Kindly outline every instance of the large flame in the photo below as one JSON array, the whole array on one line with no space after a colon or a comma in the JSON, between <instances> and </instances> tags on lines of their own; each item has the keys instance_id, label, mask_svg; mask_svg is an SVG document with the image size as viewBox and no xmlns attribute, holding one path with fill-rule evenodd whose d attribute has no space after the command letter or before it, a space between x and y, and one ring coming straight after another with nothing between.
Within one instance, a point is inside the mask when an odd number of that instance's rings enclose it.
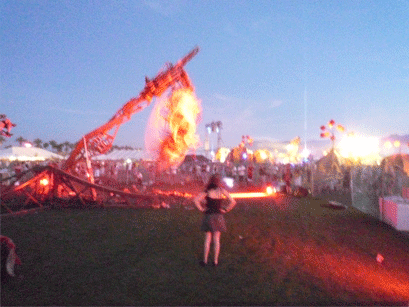
<instances>
[{"instance_id":1,"label":"large flame","mask_svg":"<svg viewBox=\"0 0 409 307\"><path fill-rule=\"evenodd\" d=\"M196 149L199 143L199 138L196 132L197 123L199 122L201 113L200 101L195 96L192 90L186 88L182 88L172 92L170 98L158 101L151 115L148 125L145 141L146 148L154 157L158 162L158 167L162 170L181 163L189 150Z\"/></svg>"}]
</instances>

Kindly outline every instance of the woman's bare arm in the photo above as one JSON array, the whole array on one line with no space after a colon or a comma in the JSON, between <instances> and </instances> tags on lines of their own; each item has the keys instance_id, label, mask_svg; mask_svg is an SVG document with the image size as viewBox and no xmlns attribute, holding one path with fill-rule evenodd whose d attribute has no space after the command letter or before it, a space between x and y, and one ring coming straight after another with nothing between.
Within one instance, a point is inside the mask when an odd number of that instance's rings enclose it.
<instances>
[{"instance_id":1,"label":"woman's bare arm","mask_svg":"<svg viewBox=\"0 0 409 307\"><path fill-rule=\"evenodd\" d=\"M206 193L202 192L198 194L194 199L195 200L193 200L196 207L199 211L204 212L205 210L205 209L202 204L202 203L206 196Z\"/></svg>"},{"instance_id":2,"label":"woman's bare arm","mask_svg":"<svg viewBox=\"0 0 409 307\"><path fill-rule=\"evenodd\" d=\"M235 206L236 205L236 201L231 196L225 189L222 189L222 192L224 196L228 199L229 203L227 207L226 207L224 211L227 212L231 211Z\"/></svg>"}]
</instances>

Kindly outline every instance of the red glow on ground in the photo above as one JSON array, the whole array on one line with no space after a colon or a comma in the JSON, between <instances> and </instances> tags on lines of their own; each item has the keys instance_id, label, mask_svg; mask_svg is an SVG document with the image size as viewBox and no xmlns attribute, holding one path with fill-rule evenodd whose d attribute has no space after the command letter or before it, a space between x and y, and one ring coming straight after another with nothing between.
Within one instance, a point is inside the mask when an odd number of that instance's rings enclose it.
<instances>
[{"instance_id":1,"label":"red glow on ground","mask_svg":"<svg viewBox=\"0 0 409 307\"><path fill-rule=\"evenodd\" d=\"M272 195L264 192L236 192L234 193L230 193L230 195L234 198L258 198L267 197Z\"/></svg>"},{"instance_id":2,"label":"red glow on ground","mask_svg":"<svg viewBox=\"0 0 409 307\"><path fill-rule=\"evenodd\" d=\"M193 195L190 193L184 192L180 192L175 190L169 191L164 191L156 189L153 190L153 191L155 194L167 196L183 197L186 198L193 198Z\"/></svg>"},{"instance_id":3,"label":"red glow on ground","mask_svg":"<svg viewBox=\"0 0 409 307\"><path fill-rule=\"evenodd\" d=\"M273 196L276 192L275 188L268 186L265 192L238 192L230 193L230 195L234 198L239 198L237 199L246 198L261 198L266 197Z\"/></svg>"},{"instance_id":4,"label":"red glow on ground","mask_svg":"<svg viewBox=\"0 0 409 307\"><path fill-rule=\"evenodd\" d=\"M304 243L302 249L305 267L304 267L310 274L323 280L333 281L334 285L339 284L346 285L350 289L357 292L372 292L377 300L381 301L388 296L395 296L397 300L409 300L409 281L405 272L400 272L378 263L374 254L372 257L364 257L357 253L351 253L345 254L339 253L335 253L328 248L308 245Z\"/></svg>"},{"instance_id":5,"label":"red glow on ground","mask_svg":"<svg viewBox=\"0 0 409 307\"><path fill-rule=\"evenodd\" d=\"M276 192L275 188L270 187L270 186L266 188L266 192L233 192L229 194L234 198L240 199L249 198L261 198L274 196ZM188 198L193 198L194 196L193 194L186 192L181 192L174 190L169 191L165 191L157 189L154 189L153 192L158 195L171 196L181 197Z\"/></svg>"}]
</instances>

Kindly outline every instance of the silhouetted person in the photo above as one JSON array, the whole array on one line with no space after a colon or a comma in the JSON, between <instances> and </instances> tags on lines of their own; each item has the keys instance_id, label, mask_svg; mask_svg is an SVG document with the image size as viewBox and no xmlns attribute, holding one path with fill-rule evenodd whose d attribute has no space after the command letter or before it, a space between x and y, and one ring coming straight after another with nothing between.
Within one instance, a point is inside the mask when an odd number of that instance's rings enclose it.
<instances>
[{"instance_id":1,"label":"silhouetted person","mask_svg":"<svg viewBox=\"0 0 409 307\"><path fill-rule=\"evenodd\" d=\"M287 164L284 172L283 179L285 183L286 191L287 194L291 194L291 186L292 178L291 165L289 164Z\"/></svg>"},{"instance_id":2,"label":"silhouetted person","mask_svg":"<svg viewBox=\"0 0 409 307\"><path fill-rule=\"evenodd\" d=\"M214 260L213 265L217 267L220 250L220 238L221 232L227 231L225 220L223 214L229 212L235 206L236 202L222 186L220 175L216 174L211 176L205 189L204 192L199 193L194 199L194 203L198 210L205 213L201 226L201 230L205 232L204 247L203 261L199 262L202 266L206 266L208 263L208 258L210 250L210 246L213 239L214 255ZM223 206L224 198L227 198L228 202L227 206Z\"/></svg>"}]
</instances>

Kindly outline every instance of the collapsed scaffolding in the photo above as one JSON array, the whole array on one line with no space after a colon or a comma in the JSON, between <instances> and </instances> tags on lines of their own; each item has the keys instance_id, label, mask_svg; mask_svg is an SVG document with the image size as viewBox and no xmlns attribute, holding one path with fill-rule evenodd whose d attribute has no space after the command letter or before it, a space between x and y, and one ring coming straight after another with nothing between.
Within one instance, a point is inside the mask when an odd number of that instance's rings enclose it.
<instances>
[{"instance_id":1,"label":"collapsed scaffolding","mask_svg":"<svg viewBox=\"0 0 409 307\"><path fill-rule=\"evenodd\" d=\"M9 214L28 209L43 208L46 203L52 203L79 204L84 207L91 203L100 205L112 201L124 202L128 205L136 205L141 206L158 201L158 195L150 195L139 193L124 192L116 189L95 184L91 161L94 156L107 153L112 147L113 142L121 125L130 120L131 116L148 107L154 98L158 98L168 91L172 94L182 89L194 92L194 87L184 67L200 50L196 47L174 65L168 62L165 69L152 79L145 77L145 86L138 96L131 99L121 107L108 122L83 136L65 162L61 169L51 166L36 168L15 176L13 180L15 184L9 186L3 185L11 178L5 178L1 180L2 189L1 194L1 208ZM181 133L185 132L183 126L178 128Z\"/></svg>"}]
</instances>

